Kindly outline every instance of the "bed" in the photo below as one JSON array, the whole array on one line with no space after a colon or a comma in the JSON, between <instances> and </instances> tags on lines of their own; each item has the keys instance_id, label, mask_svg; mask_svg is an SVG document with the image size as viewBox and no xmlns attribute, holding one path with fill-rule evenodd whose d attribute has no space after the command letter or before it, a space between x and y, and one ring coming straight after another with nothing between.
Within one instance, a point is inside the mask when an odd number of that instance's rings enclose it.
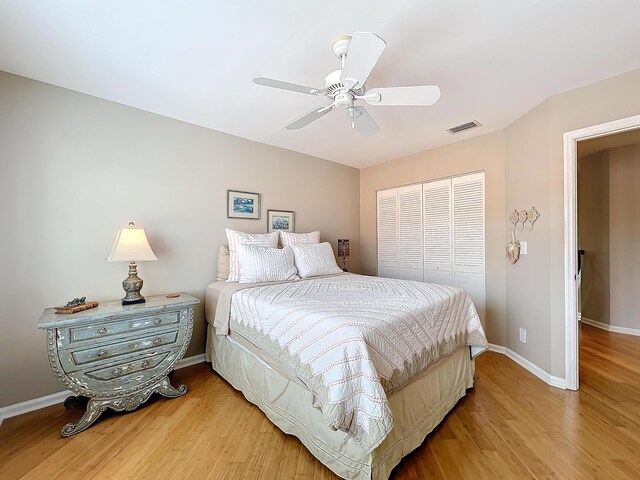
<instances>
[{"instance_id":1,"label":"bed","mask_svg":"<svg viewBox=\"0 0 640 480\"><path fill-rule=\"evenodd\" d=\"M207 287L205 306L207 323L207 357L216 371L251 402L258 406L277 427L299 439L315 457L341 478L385 480L403 457L419 446L474 383L474 356L486 349L487 342L475 309L465 291L446 286L344 273L293 281L250 284L215 282Z\"/></svg>"}]
</instances>

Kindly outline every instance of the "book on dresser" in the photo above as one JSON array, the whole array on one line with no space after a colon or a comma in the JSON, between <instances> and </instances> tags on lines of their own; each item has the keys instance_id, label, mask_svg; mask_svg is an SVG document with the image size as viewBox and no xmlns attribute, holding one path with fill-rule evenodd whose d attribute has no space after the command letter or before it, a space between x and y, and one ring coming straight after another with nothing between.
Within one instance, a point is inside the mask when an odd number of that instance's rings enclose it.
<instances>
[{"instance_id":1,"label":"book on dresser","mask_svg":"<svg viewBox=\"0 0 640 480\"><path fill-rule=\"evenodd\" d=\"M54 307L46 309L40 319L38 328L46 330L46 343L49 362L55 376L77 395L88 398L86 410L79 422L65 425L61 434L66 437L85 430L108 408L118 411L131 411L147 401L154 392L170 398L182 396L188 391L184 384L175 388L171 385L168 375L183 356L189 344L193 328L194 306L200 302L197 298L184 293L170 299L164 295L147 297L145 303L133 305L122 305L120 300L101 302L97 308L68 315L56 315Z\"/></svg>"}]
</instances>

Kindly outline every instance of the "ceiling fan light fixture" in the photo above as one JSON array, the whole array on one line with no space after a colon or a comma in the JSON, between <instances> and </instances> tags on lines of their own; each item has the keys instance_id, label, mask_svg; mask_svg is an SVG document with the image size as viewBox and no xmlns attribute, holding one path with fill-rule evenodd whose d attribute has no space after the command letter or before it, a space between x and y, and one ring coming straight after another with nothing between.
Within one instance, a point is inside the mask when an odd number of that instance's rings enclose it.
<instances>
[{"instance_id":1,"label":"ceiling fan light fixture","mask_svg":"<svg viewBox=\"0 0 640 480\"><path fill-rule=\"evenodd\" d=\"M332 102L328 105L321 106L285 126L290 130L299 130L329 112L333 108L346 111L352 127L362 136L369 136L378 132L379 128L375 121L363 106L355 105L355 101L362 101L375 106L431 106L440 99L440 89L437 85L374 88L367 91L366 83L369 76L385 49L386 43L381 37L371 32L356 32L351 36L346 35L336 38L332 45L333 52L341 61L341 68L330 73L324 78L324 88L320 89L259 76L253 79L254 84L323 97Z\"/></svg>"}]
</instances>

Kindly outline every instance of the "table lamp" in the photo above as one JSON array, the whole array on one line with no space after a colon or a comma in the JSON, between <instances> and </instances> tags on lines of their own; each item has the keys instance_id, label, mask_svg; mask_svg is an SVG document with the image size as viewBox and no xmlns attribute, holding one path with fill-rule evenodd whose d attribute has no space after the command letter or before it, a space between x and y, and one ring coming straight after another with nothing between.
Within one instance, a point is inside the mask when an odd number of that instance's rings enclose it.
<instances>
[{"instance_id":1,"label":"table lamp","mask_svg":"<svg viewBox=\"0 0 640 480\"><path fill-rule=\"evenodd\" d=\"M348 271L346 265L346 259L349 255L349 239L338 239L338 257L342 257L343 263L342 271L346 272Z\"/></svg>"},{"instance_id":2,"label":"table lamp","mask_svg":"<svg viewBox=\"0 0 640 480\"><path fill-rule=\"evenodd\" d=\"M146 236L144 228L135 226L131 221L128 226L122 227L118 230L114 244L106 261L129 261L129 275L122 283L124 289L126 294L122 301L122 305L128 305L142 303L146 302L144 298L140 293L143 285L143 280L138 277L136 261L155 261L157 259L150 246Z\"/></svg>"}]
</instances>

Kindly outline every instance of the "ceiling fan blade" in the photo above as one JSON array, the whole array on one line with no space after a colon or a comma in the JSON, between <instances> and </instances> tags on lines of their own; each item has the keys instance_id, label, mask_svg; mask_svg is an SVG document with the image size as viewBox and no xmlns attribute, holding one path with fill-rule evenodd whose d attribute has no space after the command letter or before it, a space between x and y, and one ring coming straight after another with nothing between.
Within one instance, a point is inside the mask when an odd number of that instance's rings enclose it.
<instances>
[{"instance_id":1,"label":"ceiling fan blade","mask_svg":"<svg viewBox=\"0 0 640 480\"><path fill-rule=\"evenodd\" d=\"M364 107L357 106L347 111L348 116L353 128L362 136L367 137L375 134L379 131L379 127Z\"/></svg>"},{"instance_id":2,"label":"ceiling fan blade","mask_svg":"<svg viewBox=\"0 0 640 480\"><path fill-rule=\"evenodd\" d=\"M386 42L380 37L374 33L368 32L355 32L352 37L342 71L341 78L341 82L351 90L355 85L363 86L386 46Z\"/></svg>"},{"instance_id":3,"label":"ceiling fan blade","mask_svg":"<svg viewBox=\"0 0 640 480\"><path fill-rule=\"evenodd\" d=\"M364 100L371 105L386 105L409 106L429 106L434 104L440 97L440 87L433 85L429 86L416 86L398 87L374 88L367 91Z\"/></svg>"},{"instance_id":4,"label":"ceiling fan blade","mask_svg":"<svg viewBox=\"0 0 640 480\"><path fill-rule=\"evenodd\" d=\"M282 89L291 91L313 95L321 95L321 91L318 89L273 79L267 77L259 76L253 79L253 82L258 85Z\"/></svg>"},{"instance_id":5,"label":"ceiling fan blade","mask_svg":"<svg viewBox=\"0 0 640 480\"><path fill-rule=\"evenodd\" d=\"M285 128L291 130L295 130L300 129L318 119L331 111L333 104L327 106L319 107L315 109L296 120L285 126Z\"/></svg>"}]
</instances>

